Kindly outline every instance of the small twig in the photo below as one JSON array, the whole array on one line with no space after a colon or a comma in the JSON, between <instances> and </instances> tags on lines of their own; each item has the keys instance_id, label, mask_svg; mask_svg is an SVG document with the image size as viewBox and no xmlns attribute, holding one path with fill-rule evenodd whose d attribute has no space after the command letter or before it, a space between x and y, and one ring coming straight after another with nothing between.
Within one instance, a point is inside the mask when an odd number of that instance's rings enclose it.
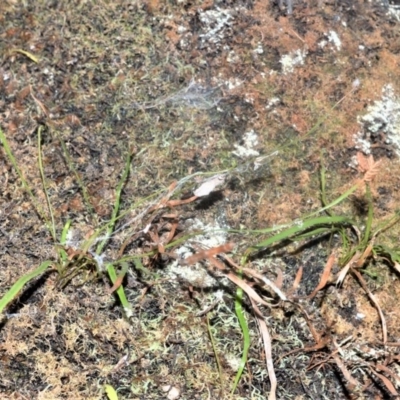
<instances>
[{"instance_id":1,"label":"small twig","mask_svg":"<svg viewBox=\"0 0 400 400\"><path fill-rule=\"evenodd\" d=\"M227 272L224 264L215 258L211 257L207 259L211 262L212 266L213 265L223 272L225 276L244 291L245 291L248 296L256 302L264 305L265 306L270 307L270 304L261 298L254 289L252 289L250 285L244 280L237 276L231 272Z\"/></svg>"},{"instance_id":2,"label":"small twig","mask_svg":"<svg viewBox=\"0 0 400 400\"><path fill-rule=\"evenodd\" d=\"M352 273L356 276L360 283L362 287L369 297L372 303L373 303L377 310L381 320L382 329L383 341L383 345L386 345L387 339L387 327L385 318L377 300L370 290L369 290L365 281L359 271L353 268Z\"/></svg>"},{"instance_id":3,"label":"small twig","mask_svg":"<svg viewBox=\"0 0 400 400\"><path fill-rule=\"evenodd\" d=\"M221 301L219 298L218 300L214 301L211 305L207 307L203 310L199 311L196 315L197 317L201 317L207 314L217 306Z\"/></svg>"},{"instance_id":4,"label":"small twig","mask_svg":"<svg viewBox=\"0 0 400 400\"><path fill-rule=\"evenodd\" d=\"M204 259L208 259L209 260L213 257L221 253L229 252L232 251L235 246L235 244L231 242L227 243L219 246L208 249L202 250L197 253L193 255L188 257L181 262L186 265L195 264L200 261Z\"/></svg>"},{"instance_id":5,"label":"small twig","mask_svg":"<svg viewBox=\"0 0 400 400\"><path fill-rule=\"evenodd\" d=\"M346 380L349 384L349 391L352 392L356 390L357 388L361 387L361 384L354 378L352 376L340 358L337 354L331 356L334 360L338 368L339 368Z\"/></svg>"}]
</instances>

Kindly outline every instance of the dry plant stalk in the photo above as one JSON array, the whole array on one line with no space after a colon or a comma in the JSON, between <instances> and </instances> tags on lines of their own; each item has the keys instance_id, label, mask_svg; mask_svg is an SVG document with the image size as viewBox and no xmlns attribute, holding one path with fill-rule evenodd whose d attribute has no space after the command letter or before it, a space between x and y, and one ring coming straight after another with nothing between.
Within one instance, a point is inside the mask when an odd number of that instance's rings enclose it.
<instances>
[{"instance_id":1,"label":"dry plant stalk","mask_svg":"<svg viewBox=\"0 0 400 400\"><path fill-rule=\"evenodd\" d=\"M351 393L355 391L356 389L361 387L361 384L354 378L352 376L346 367L343 362L337 354L335 354L331 356L334 360L337 366L340 370L348 383L349 384L348 389Z\"/></svg>"},{"instance_id":2,"label":"dry plant stalk","mask_svg":"<svg viewBox=\"0 0 400 400\"><path fill-rule=\"evenodd\" d=\"M114 283L112 287L107 290L108 294L111 294L115 292L122 284L125 277L125 275L121 275L119 276L118 276Z\"/></svg>"},{"instance_id":3,"label":"dry plant stalk","mask_svg":"<svg viewBox=\"0 0 400 400\"><path fill-rule=\"evenodd\" d=\"M249 284L244 280L240 278L231 272L227 272L224 264L220 261L215 258L216 255L227 252L232 251L235 246L235 244L231 242L215 247L208 249L204 249L182 261L183 264L187 265L194 264L204 259L208 260L211 264L219 270L224 273L224 275L236 285L242 289L249 297L251 299L258 303L262 304L268 307L271 305L264 300L263 300Z\"/></svg>"},{"instance_id":4,"label":"dry plant stalk","mask_svg":"<svg viewBox=\"0 0 400 400\"><path fill-rule=\"evenodd\" d=\"M341 285L343 282L348 272L351 271L355 275L363 289L366 293L376 308L380 317L382 327L383 343L385 346L387 342L387 330L386 321L382 311L376 298L368 288L366 283L358 269L361 268L365 261L370 255L372 251L374 237L361 255L360 251L356 253L340 272L336 281L337 285Z\"/></svg>"},{"instance_id":5,"label":"dry plant stalk","mask_svg":"<svg viewBox=\"0 0 400 400\"><path fill-rule=\"evenodd\" d=\"M268 400L276 400L277 379L275 374L272 356L272 348L270 335L266 324L265 319L258 318L258 322L259 324L263 339L268 374L271 385L271 390L268 397Z\"/></svg>"},{"instance_id":6,"label":"dry plant stalk","mask_svg":"<svg viewBox=\"0 0 400 400\"><path fill-rule=\"evenodd\" d=\"M275 374L272 356L272 350L271 337L269 333L265 319L262 315L261 311L255 303L253 299L250 298L252 306L256 314L262 337L264 346L264 350L266 358L266 362L268 374L271 385L271 389L267 400L276 400L277 379Z\"/></svg>"},{"instance_id":7,"label":"dry plant stalk","mask_svg":"<svg viewBox=\"0 0 400 400\"><path fill-rule=\"evenodd\" d=\"M357 263L361 256L360 257L360 252L356 252L349 262L342 268L337 277L336 281L336 285L339 286L343 284L344 280L348 273L348 272L353 265Z\"/></svg>"},{"instance_id":8,"label":"dry plant stalk","mask_svg":"<svg viewBox=\"0 0 400 400\"><path fill-rule=\"evenodd\" d=\"M236 264L233 260L226 256L224 256L224 258L229 264L230 265L236 269L236 270L241 271L247 275L258 280L259 281L263 282L265 285L270 287L278 296L281 300L286 301L288 300L287 296L283 293L277 285L259 273L249 268L243 268Z\"/></svg>"},{"instance_id":9,"label":"dry plant stalk","mask_svg":"<svg viewBox=\"0 0 400 400\"><path fill-rule=\"evenodd\" d=\"M242 289L249 297L251 299L256 302L265 306L270 307L270 304L263 300L249 284L244 280L240 278L231 272L227 272L224 264L218 260L213 257L208 258L210 263L224 273L224 275L236 285ZM260 313L261 317L263 315Z\"/></svg>"},{"instance_id":10,"label":"dry plant stalk","mask_svg":"<svg viewBox=\"0 0 400 400\"><path fill-rule=\"evenodd\" d=\"M385 318L382 311L376 298L368 288L366 283L359 271L353 268L352 271L359 281L362 287L367 294L371 301L373 303L377 310L381 320L382 330L383 340L383 344L386 345L387 341L387 327Z\"/></svg>"}]
</instances>

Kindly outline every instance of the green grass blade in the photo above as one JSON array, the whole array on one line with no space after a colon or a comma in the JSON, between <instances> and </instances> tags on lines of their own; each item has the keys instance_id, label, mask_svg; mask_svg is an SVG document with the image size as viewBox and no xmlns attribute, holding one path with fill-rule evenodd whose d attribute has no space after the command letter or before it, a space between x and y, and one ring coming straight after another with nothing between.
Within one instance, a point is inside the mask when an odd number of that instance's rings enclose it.
<instances>
[{"instance_id":1,"label":"green grass blade","mask_svg":"<svg viewBox=\"0 0 400 400\"><path fill-rule=\"evenodd\" d=\"M143 266L143 263L142 263L140 258L136 258L133 260L134 266L135 264L135 269L139 272L146 278L151 276L151 273L149 269Z\"/></svg>"},{"instance_id":2,"label":"green grass blade","mask_svg":"<svg viewBox=\"0 0 400 400\"><path fill-rule=\"evenodd\" d=\"M62 231L60 241L61 245L65 246L67 242L67 236L71 226L72 220L68 220L65 224Z\"/></svg>"},{"instance_id":3,"label":"green grass blade","mask_svg":"<svg viewBox=\"0 0 400 400\"><path fill-rule=\"evenodd\" d=\"M339 197L332 202L325 206L312 213L305 216L302 220L280 225L269 228L255 230L239 229L231 229L223 230L229 233L236 233L241 234L245 233L252 234L266 234L293 227L293 225L301 225L302 221L306 221L315 216L333 207L343 201L357 189L359 185L355 185L352 187ZM334 215L330 215L327 217L335 217ZM352 222L348 221L350 223Z\"/></svg>"},{"instance_id":4,"label":"green grass blade","mask_svg":"<svg viewBox=\"0 0 400 400\"><path fill-rule=\"evenodd\" d=\"M119 274L118 275L117 279L122 281L125 276L129 268L129 264L127 263L121 263L121 266L122 268Z\"/></svg>"},{"instance_id":5,"label":"green grass blade","mask_svg":"<svg viewBox=\"0 0 400 400\"><path fill-rule=\"evenodd\" d=\"M5 294L0 301L0 314L4 309L5 307L17 297L24 285L44 272L48 268L52 265L52 261L45 261L38 267L31 272L24 275L17 280L14 284Z\"/></svg>"},{"instance_id":6,"label":"green grass blade","mask_svg":"<svg viewBox=\"0 0 400 400\"><path fill-rule=\"evenodd\" d=\"M237 288L236 294L235 305L235 312L237 316L243 335L243 351L241 359L239 368L236 374L234 382L231 393L233 394L237 387L244 370L248 357L248 353L250 346L250 335L248 327L247 322L244 316L242 304L243 304L243 291L241 288Z\"/></svg>"},{"instance_id":7,"label":"green grass blade","mask_svg":"<svg viewBox=\"0 0 400 400\"><path fill-rule=\"evenodd\" d=\"M112 385L105 384L104 387L104 389L109 400L118 400L117 392L115 390Z\"/></svg>"},{"instance_id":8,"label":"green grass blade","mask_svg":"<svg viewBox=\"0 0 400 400\"><path fill-rule=\"evenodd\" d=\"M344 193L336 199L327 205L326 205L320 209L308 215L306 218L316 215L322 212L326 211L342 202L343 201L348 197L355 191L356 191L360 185L356 184L349 189Z\"/></svg>"},{"instance_id":9,"label":"green grass blade","mask_svg":"<svg viewBox=\"0 0 400 400\"><path fill-rule=\"evenodd\" d=\"M325 225L329 227L333 227L335 225L341 225L350 224L351 221L346 217L336 216L323 216L309 219L301 222L301 223L283 231L251 247L254 249L265 248L276 242L287 240L297 234L305 231L311 228L321 228L321 225Z\"/></svg>"},{"instance_id":10,"label":"green grass blade","mask_svg":"<svg viewBox=\"0 0 400 400\"><path fill-rule=\"evenodd\" d=\"M291 238L292 242L294 240L298 241L310 238L311 237L321 236L325 234L331 233L334 231L339 229L340 228L330 227L324 227L320 228L317 228L313 230L309 231L305 233L296 234L295 236Z\"/></svg>"},{"instance_id":11,"label":"green grass blade","mask_svg":"<svg viewBox=\"0 0 400 400\"><path fill-rule=\"evenodd\" d=\"M104 239L98 245L96 250L96 254L100 255L102 252L107 242L111 236L114 230L115 224L117 220L120 207L121 198L122 190L124 186L129 175L131 159L131 155L129 154L126 162L124 171L117 187L116 194L116 198L113 209L111 218L109 222L106 226L106 234ZM112 283L114 284L116 280L121 278L125 274L128 269L128 263L119 260L119 262L122 266L122 270L121 275L117 277L115 269L113 264L108 264L106 268L107 272ZM123 307L125 313L128 318L131 316L132 309L126 297L123 286L121 284L116 291L116 293ZM98 236L99 231L98 233L93 236Z\"/></svg>"},{"instance_id":12,"label":"green grass blade","mask_svg":"<svg viewBox=\"0 0 400 400\"><path fill-rule=\"evenodd\" d=\"M124 290L123 286L121 285L116 291L117 294L126 315L129 319L132 315L132 308L127 299ZM117 279L118 278L114 267L113 264L108 264L107 267L107 271L112 283L114 284ZM128 268L128 264L123 264L123 270L125 267L127 271Z\"/></svg>"}]
</instances>

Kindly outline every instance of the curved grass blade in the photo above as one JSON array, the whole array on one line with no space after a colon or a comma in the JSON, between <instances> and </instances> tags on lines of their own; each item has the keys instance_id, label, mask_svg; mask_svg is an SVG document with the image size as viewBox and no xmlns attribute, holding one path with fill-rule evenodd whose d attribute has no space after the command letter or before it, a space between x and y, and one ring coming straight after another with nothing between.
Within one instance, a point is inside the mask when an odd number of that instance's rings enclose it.
<instances>
[{"instance_id":1,"label":"curved grass blade","mask_svg":"<svg viewBox=\"0 0 400 400\"><path fill-rule=\"evenodd\" d=\"M122 190L129 175L131 159L131 154L128 155L124 171L117 187L116 194L116 198L111 218L106 227L106 233L105 238L101 241L97 247L96 252L97 256L101 254L107 242L113 233L116 221L118 216L120 205ZM122 273L117 277L113 264L108 264L106 268L109 277L113 284L113 291L115 291L119 298L128 319L132 313L132 309L126 297L123 286L121 284L124 276L128 268L128 264L124 262L119 262L122 266Z\"/></svg>"},{"instance_id":2,"label":"curved grass blade","mask_svg":"<svg viewBox=\"0 0 400 400\"><path fill-rule=\"evenodd\" d=\"M19 53L25 56L35 63L38 64L40 59L31 53L22 49L18 48L16 49L12 49L11 52Z\"/></svg>"},{"instance_id":3,"label":"curved grass blade","mask_svg":"<svg viewBox=\"0 0 400 400\"><path fill-rule=\"evenodd\" d=\"M24 275L17 280L14 284L5 294L0 301L0 314L6 306L16 298L21 290L25 284L29 282L41 274L49 267L52 265L52 261L45 261L38 267L31 272Z\"/></svg>"},{"instance_id":4,"label":"curved grass blade","mask_svg":"<svg viewBox=\"0 0 400 400\"><path fill-rule=\"evenodd\" d=\"M120 300L121 304L122 305L126 316L129 318L132 316L132 308L127 299L124 291L123 286L119 286L116 290L116 292ZM118 278L114 267L113 264L108 264L107 267L107 271L110 278L114 286ZM126 266L126 271L127 269L127 264Z\"/></svg>"},{"instance_id":5,"label":"curved grass blade","mask_svg":"<svg viewBox=\"0 0 400 400\"><path fill-rule=\"evenodd\" d=\"M321 229L321 225L325 225L327 230L332 229L336 225L347 225L352 223L347 217L335 216L323 216L319 217L313 218L303 221L299 224L285 230L251 247L250 249L256 249L265 248L269 246L274 243L285 240L288 240L297 234L304 233L309 229L315 228L317 230Z\"/></svg>"},{"instance_id":6,"label":"curved grass blade","mask_svg":"<svg viewBox=\"0 0 400 400\"><path fill-rule=\"evenodd\" d=\"M233 229L219 230L231 233L236 233L243 234L244 232L250 234L266 234L293 227L293 225L299 225L308 221L312 217L328 210L346 199L350 195L360 186L357 184L352 187L339 197L330 203L312 213L305 216L301 220L280 225L269 228L253 230L241 229ZM335 217L334 215L329 215L326 217L318 217L323 218ZM352 223L349 219L348 223L350 224ZM344 217L338 217L341 218L346 218Z\"/></svg>"},{"instance_id":7,"label":"curved grass blade","mask_svg":"<svg viewBox=\"0 0 400 400\"><path fill-rule=\"evenodd\" d=\"M294 240L298 241L312 237L320 236L320 237L324 235L325 234L331 233L336 230L341 229L338 227L321 227L323 228L318 228L308 231L304 233L297 234L290 240Z\"/></svg>"},{"instance_id":8,"label":"curved grass blade","mask_svg":"<svg viewBox=\"0 0 400 400\"><path fill-rule=\"evenodd\" d=\"M307 216L310 217L318 214L325 211L330 214L326 211L340 203L348 197L355 191L357 190L360 184L359 182L358 184L357 184L353 186L340 196L336 199L315 212L314 212Z\"/></svg>"},{"instance_id":9,"label":"curved grass blade","mask_svg":"<svg viewBox=\"0 0 400 400\"><path fill-rule=\"evenodd\" d=\"M67 220L67 221L64 226L62 231L60 241L61 245L65 246L67 243L67 237L72 221L73 220Z\"/></svg>"}]
</instances>

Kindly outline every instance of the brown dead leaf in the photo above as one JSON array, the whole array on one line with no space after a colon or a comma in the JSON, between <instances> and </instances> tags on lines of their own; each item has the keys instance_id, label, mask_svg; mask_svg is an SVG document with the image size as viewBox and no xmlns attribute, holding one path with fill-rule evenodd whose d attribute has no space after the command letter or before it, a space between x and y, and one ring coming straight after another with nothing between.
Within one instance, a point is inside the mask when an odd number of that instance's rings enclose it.
<instances>
[{"instance_id":1,"label":"brown dead leaf","mask_svg":"<svg viewBox=\"0 0 400 400\"><path fill-rule=\"evenodd\" d=\"M218 254L232 251L235 246L235 244L231 242L222 245L205 250L202 250L195 254L183 260L183 263L187 265L194 264L202 260L203 259L208 259L208 260Z\"/></svg>"},{"instance_id":2,"label":"brown dead leaf","mask_svg":"<svg viewBox=\"0 0 400 400\"><path fill-rule=\"evenodd\" d=\"M303 271L303 266L300 266L296 274L296 276L292 286L292 288L287 291L287 295L290 296L295 293L300 283L302 277Z\"/></svg>"},{"instance_id":3,"label":"brown dead leaf","mask_svg":"<svg viewBox=\"0 0 400 400\"><path fill-rule=\"evenodd\" d=\"M310 300L313 299L318 292L319 291L324 288L327 283L329 279L332 267L335 261L335 255L333 252L329 257L324 269L324 270L319 283L312 293L308 296Z\"/></svg>"}]
</instances>

